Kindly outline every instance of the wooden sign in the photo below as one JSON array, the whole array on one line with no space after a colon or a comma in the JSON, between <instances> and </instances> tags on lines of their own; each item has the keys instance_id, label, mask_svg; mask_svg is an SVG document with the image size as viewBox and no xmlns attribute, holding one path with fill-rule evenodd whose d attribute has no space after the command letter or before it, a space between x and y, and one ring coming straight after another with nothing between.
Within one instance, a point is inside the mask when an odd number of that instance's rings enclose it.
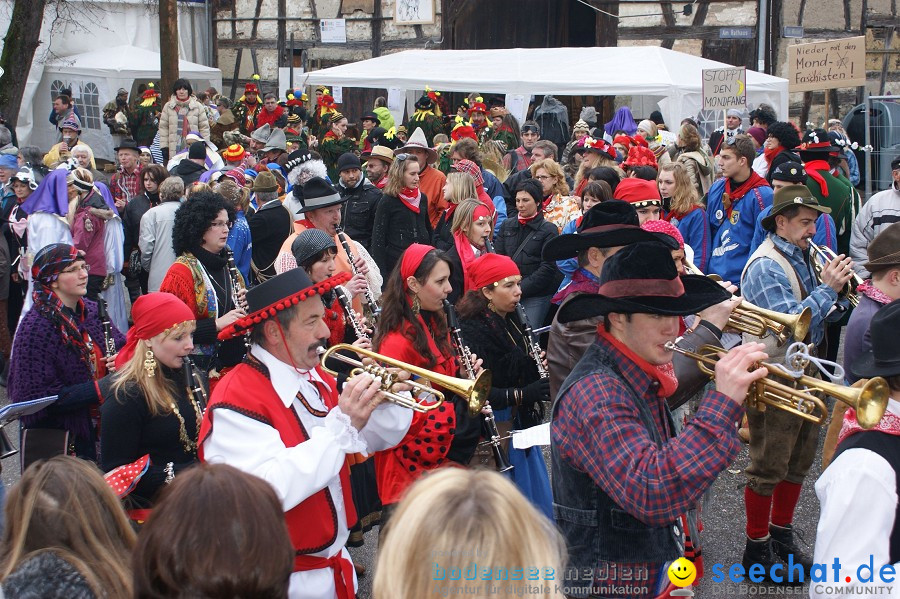
<instances>
[{"instance_id":1,"label":"wooden sign","mask_svg":"<svg viewBox=\"0 0 900 599\"><path fill-rule=\"evenodd\" d=\"M703 69L702 74L703 110L725 110L733 108L746 108L746 67L732 67L719 69Z\"/></svg>"},{"instance_id":2,"label":"wooden sign","mask_svg":"<svg viewBox=\"0 0 900 599\"><path fill-rule=\"evenodd\" d=\"M791 92L798 92L861 86L866 84L865 55L865 36L854 37L827 41L793 45L788 47L789 78L789 88Z\"/></svg>"}]
</instances>

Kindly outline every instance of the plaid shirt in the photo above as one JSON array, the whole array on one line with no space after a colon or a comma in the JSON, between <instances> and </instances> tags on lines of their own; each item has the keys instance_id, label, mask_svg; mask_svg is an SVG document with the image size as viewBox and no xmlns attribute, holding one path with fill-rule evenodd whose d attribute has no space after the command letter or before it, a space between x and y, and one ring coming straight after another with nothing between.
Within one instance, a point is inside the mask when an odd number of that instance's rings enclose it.
<instances>
[{"instance_id":1,"label":"plaid shirt","mask_svg":"<svg viewBox=\"0 0 900 599\"><path fill-rule=\"evenodd\" d=\"M794 297L789 279L780 265L770 258L766 257L759 258L750 263L741 280L741 294L744 299L762 308L789 314L798 314L806 307L811 308L810 341L818 346L824 335L824 322L840 319L845 312L835 310L829 318L829 312L838 301L836 292L825 284L818 284L807 254L797 246L770 232L769 237L787 259L799 276L802 287L809 292L805 300L799 301ZM841 300L842 305L847 304L846 300Z\"/></svg>"},{"instance_id":2,"label":"plaid shirt","mask_svg":"<svg viewBox=\"0 0 900 599\"><path fill-rule=\"evenodd\" d=\"M117 171L110 180L110 190L115 200L123 200L127 203L133 197L141 193L141 179L142 169L139 164L130 175L120 166Z\"/></svg>"},{"instance_id":3,"label":"plaid shirt","mask_svg":"<svg viewBox=\"0 0 900 599\"><path fill-rule=\"evenodd\" d=\"M593 374L578 381L560 398L556 416L551 425L551 433L562 458L585 473L625 511L651 527L669 526L696 504L702 495L739 453L740 446L735 427L743 410L742 405L715 391L707 391L696 414L677 437L673 437L665 413L665 400L657 396L658 383L601 337L596 341L610 354L620 376ZM663 564L599 564L594 580L603 597L623 597L654 596L658 585L667 583ZM665 441L661 448L655 444L640 417L636 401L650 403L655 423ZM607 591L614 587L641 585L631 576L624 578L623 573L642 572L641 577L650 588L646 594L624 594ZM597 573L609 573L608 577L598 580ZM642 390L637 398L633 389Z\"/></svg>"}]
</instances>

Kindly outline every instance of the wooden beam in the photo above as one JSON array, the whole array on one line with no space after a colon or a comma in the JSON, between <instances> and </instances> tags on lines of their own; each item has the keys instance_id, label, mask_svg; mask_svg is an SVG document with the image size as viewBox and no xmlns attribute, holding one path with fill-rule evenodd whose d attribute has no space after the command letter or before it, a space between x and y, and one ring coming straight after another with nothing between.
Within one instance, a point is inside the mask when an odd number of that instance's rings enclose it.
<instances>
[{"instance_id":1,"label":"wooden beam","mask_svg":"<svg viewBox=\"0 0 900 599\"><path fill-rule=\"evenodd\" d=\"M671 2L661 2L663 17L666 26L676 26L676 19ZM675 39L673 38L663 40L662 47L670 50L673 48Z\"/></svg>"}]
</instances>

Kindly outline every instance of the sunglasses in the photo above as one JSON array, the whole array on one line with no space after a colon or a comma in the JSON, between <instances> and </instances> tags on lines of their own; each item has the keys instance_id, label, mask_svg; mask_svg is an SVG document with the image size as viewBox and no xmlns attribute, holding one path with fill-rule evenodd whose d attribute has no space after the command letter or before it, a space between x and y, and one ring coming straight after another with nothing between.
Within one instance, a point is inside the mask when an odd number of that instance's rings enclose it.
<instances>
[{"instance_id":1,"label":"sunglasses","mask_svg":"<svg viewBox=\"0 0 900 599\"><path fill-rule=\"evenodd\" d=\"M404 161L412 157L413 157L413 155L408 153L401 153L394 156L395 160L400 161Z\"/></svg>"}]
</instances>

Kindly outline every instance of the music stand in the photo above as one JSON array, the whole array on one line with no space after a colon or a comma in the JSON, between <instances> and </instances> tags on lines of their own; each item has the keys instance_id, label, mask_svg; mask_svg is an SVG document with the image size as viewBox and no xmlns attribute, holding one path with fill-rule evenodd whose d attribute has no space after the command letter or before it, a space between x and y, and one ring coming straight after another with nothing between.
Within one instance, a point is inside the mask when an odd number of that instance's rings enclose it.
<instances>
[{"instance_id":1,"label":"music stand","mask_svg":"<svg viewBox=\"0 0 900 599\"><path fill-rule=\"evenodd\" d=\"M0 460L16 454L19 451L13 447L3 429L8 424L24 416L35 413L57 401L58 395L50 396L22 402L12 403L0 409Z\"/></svg>"}]
</instances>

